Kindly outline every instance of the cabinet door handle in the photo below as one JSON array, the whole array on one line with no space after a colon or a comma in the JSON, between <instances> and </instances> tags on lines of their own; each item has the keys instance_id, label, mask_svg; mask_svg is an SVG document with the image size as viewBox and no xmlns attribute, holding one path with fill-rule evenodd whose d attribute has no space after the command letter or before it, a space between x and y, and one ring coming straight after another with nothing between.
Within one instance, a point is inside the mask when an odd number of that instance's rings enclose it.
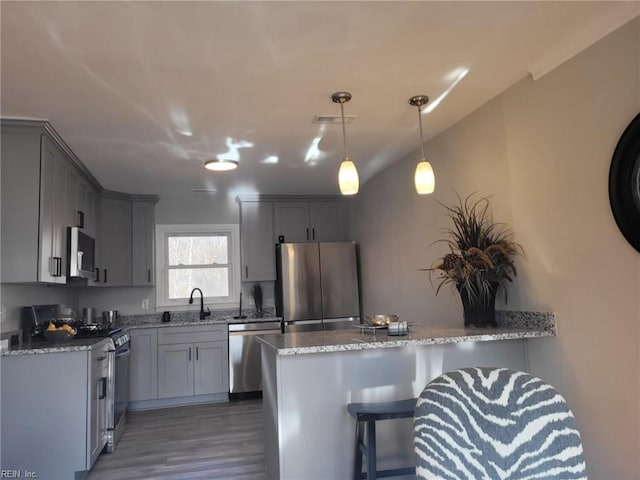
<instances>
[{"instance_id":1,"label":"cabinet door handle","mask_svg":"<svg viewBox=\"0 0 640 480\"><path fill-rule=\"evenodd\" d=\"M192 349L193 348L189 347L189 362L191 362L192 358Z\"/></svg>"},{"instance_id":2,"label":"cabinet door handle","mask_svg":"<svg viewBox=\"0 0 640 480\"><path fill-rule=\"evenodd\" d=\"M56 270L56 257L50 257L49 266L49 273L52 275L50 276L55 276Z\"/></svg>"},{"instance_id":3,"label":"cabinet door handle","mask_svg":"<svg viewBox=\"0 0 640 480\"><path fill-rule=\"evenodd\" d=\"M199 359L199 348L200 347L196 346L196 361L200 360Z\"/></svg>"},{"instance_id":4,"label":"cabinet door handle","mask_svg":"<svg viewBox=\"0 0 640 480\"><path fill-rule=\"evenodd\" d=\"M96 267L95 269L96 275L96 280L94 281L99 282L100 282L100 268Z\"/></svg>"},{"instance_id":5,"label":"cabinet door handle","mask_svg":"<svg viewBox=\"0 0 640 480\"><path fill-rule=\"evenodd\" d=\"M53 277L60 277L62 274L62 258L60 257L52 257L52 269L51 267Z\"/></svg>"},{"instance_id":6,"label":"cabinet door handle","mask_svg":"<svg viewBox=\"0 0 640 480\"><path fill-rule=\"evenodd\" d=\"M316 237L315 234L315 228L312 228L312 238L314 241Z\"/></svg>"},{"instance_id":7,"label":"cabinet door handle","mask_svg":"<svg viewBox=\"0 0 640 480\"><path fill-rule=\"evenodd\" d=\"M107 268L103 269L104 273L103 283L107 283L107 269L105 269Z\"/></svg>"},{"instance_id":8,"label":"cabinet door handle","mask_svg":"<svg viewBox=\"0 0 640 480\"><path fill-rule=\"evenodd\" d=\"M148 283L151 283L151 269L148 269Z\"/></svg>"},{"instance_id":9,"label":"cabinet door handle","mask_svg":"<svg viewBox=\"0 0 640 480\"><path fill-rule=\"evenodd\" d=\"M248 279L248 265L245 265L245 278Z\"/></svg>"},{"instance_id":10,"label":"cabinet door handle","mask_svg":"<svg viewBox=\"0 0 640 480\"><path fill-rule=\"evenodd\" d=\"M78 227L80 228L84 228L84 212L78 210L77 212L78 214Z\"/></svg>"},{"instance_id":11,"label":"cabinet door handle","mask_svg":"<svg viewBox=\"0 0 640 480\"><path fill-rule=\"evenodd\" d=\"M100 396L99 395L99 399L105 399L107 395L107 377L103 377L101 378L102 388L102 392Z\"/></svg>"},{"instance_id":12,"label":"cabinet door handle","mask_svg":"<svg viewBox=\"0 0 640 480\"><path fill-rule=\"evenodd\" d=\"M306 228L306 239L309 240L309 228Z\"/></svg>"}]
</instances>

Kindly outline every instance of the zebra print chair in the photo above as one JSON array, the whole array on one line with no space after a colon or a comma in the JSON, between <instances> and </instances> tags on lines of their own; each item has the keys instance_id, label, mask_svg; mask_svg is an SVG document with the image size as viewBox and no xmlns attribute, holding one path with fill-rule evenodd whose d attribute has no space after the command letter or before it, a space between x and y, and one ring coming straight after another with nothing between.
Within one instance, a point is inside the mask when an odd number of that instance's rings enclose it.
<instances>
[{"instance_id":1,"label":"zebra print chair","mask_svg":"<svg viewBox=\"0 0 640 480\"><path fill-rule=\"evenodd\" d=\"M553 387L526 373L502 368L466 368L443 374L428 384L417 401L414 419L414 445L417 464L416 473L418 478L455 480L542 479L587 479L581 439L575 420L564 399Z\"/></svg>"}]
</instances>

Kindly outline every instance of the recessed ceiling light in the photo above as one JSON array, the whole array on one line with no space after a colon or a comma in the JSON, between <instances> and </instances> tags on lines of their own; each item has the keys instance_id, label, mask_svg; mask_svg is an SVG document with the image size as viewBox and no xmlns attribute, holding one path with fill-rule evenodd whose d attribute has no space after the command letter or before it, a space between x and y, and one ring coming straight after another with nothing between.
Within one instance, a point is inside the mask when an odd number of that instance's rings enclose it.
<instances>
[{"instance_id":1,"label":"recessed ceiling light","mask_svg":"<svg viewBox=\"0 0 640 480\"><path fill-rule=\"evenodd\" d=\"M206 161L204 163L205 168L209 170L216 171L227 171L235 169L238 167L239 162L234 160L214 158Z\"/></svg>"}]
</instances>

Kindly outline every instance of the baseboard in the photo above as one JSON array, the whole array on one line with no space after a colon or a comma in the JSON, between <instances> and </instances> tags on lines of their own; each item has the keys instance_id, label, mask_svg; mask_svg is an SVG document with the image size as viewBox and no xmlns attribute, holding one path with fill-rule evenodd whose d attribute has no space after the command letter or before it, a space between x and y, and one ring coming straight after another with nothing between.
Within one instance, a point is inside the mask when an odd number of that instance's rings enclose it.
<instances>
[{"instance_id":1,"label":"baseboard","mask_svg":"<svg viewBox=\"0 0 640 480\"><path fill-rule=\"evenodd\" d=\"M225 402L229 401L228 393L217 393L219 394L214 394L191 396L138 401L130 402L128 409L130 411L138 411L158 409L181 406Z\"/></svg>"}]
</instances>

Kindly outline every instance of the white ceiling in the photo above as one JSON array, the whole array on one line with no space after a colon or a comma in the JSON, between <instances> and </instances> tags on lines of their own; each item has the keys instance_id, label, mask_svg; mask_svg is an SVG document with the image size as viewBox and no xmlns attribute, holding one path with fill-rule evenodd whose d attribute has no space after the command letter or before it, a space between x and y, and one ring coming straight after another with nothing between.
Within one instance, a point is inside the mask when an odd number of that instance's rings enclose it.
<instances>
[{"instance_id":1,"label":"white ceiling","mask_svg":"<svg viewBox=\"0 0 640 480\"><path fill-rule=\"evenodd\" d=\"M348 149L364 182L419 146L417 112L407 101L412 95L428 94L432 101L449 89L460 71L469 71L432 112L423 116L425 140L439 133L529 73L541 74L625 21L634 2L182 2L1 2L1 115L47 119L105 188L132 193L180 194L213 187L221 195L244 193L283 194L337 194L337 169L342 156L341 126L312 124L315 114L339 114L340 108L329 99L333 91L350 90L354 99L345 105L345 113L357 116L347 128ZM227 139L253 146L238 149L240 167L234 172L214 173L202 168L202 161L228 151ZM306 162L307 152L317 136L319 155Z\"/></svg>"}]
</instances>

